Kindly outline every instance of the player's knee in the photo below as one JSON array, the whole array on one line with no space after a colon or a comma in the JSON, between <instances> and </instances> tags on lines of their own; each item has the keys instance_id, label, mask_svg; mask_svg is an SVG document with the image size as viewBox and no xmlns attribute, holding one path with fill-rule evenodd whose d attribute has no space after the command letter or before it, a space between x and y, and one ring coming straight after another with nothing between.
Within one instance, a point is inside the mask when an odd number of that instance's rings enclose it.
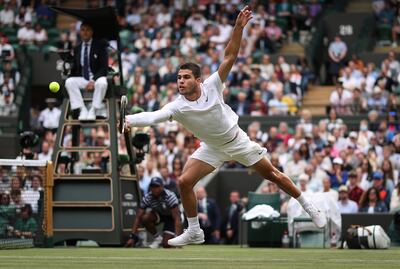
<instances>
[{"instance_id":1,"label":"player's knee","mask_svg":"<svg viewBox=\"0 0 400 269\"><path fill-rule=\"evenodd\" d=\"M272 182L276 183L282 181L284 176L284 174L277 169L275 168L270 171L269 172L266 178L267 179Z\"/></svg>"},{"instance_id":2,"label":"player's knee","mask_svg":"<svg viewBox=\"0 0 400 269\"><path fill-rule=\"evenodd\" d=\"M183 190L192 189L193 187L189 179L183 175L182 174L179 178L178 176L177 183L178 185L180 190Z\"/></svg>"}]
</instances>

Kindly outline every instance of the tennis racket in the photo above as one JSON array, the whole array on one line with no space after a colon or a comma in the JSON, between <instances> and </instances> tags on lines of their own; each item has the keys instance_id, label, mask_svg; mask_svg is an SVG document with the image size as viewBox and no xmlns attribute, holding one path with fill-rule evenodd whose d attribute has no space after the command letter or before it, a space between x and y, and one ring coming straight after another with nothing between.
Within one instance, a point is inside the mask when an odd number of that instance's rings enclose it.
<instances>
[{"instance_id":1,"label":"tennis racket","mask_svg":"<svg viewBox=\"0 0 400 269\"><path fill-rule=\"evenodd\" d=\"M128 101L126 96L124 95L122 96L121 96L120 113L119 123L120 123L119 127L119 131L122 135L124 133L125 129L125 121L126 109Z\"/></svg>"}]
</instances>

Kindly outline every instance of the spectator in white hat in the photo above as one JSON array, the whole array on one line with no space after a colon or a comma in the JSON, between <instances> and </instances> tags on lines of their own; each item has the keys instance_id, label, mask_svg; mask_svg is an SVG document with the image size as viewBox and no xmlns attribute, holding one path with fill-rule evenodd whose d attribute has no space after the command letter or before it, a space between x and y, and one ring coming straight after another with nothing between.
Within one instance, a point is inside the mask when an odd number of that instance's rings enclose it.
<instances>
[{"instance_id":1,"label":"spectator in white hat","mask_svg":"<svg viewBox=\"0 0 400 269\"><path fill-rule=\"evenodd\" d=\"M358 211L358 207L357 203L349 199L348 189L347 186L343 185L339 187L339 199L337 203L341 214L346 213L357 213Z\"/></svg>"},{"instance_id":2,"label":"spectator in white hat","mask_svg":"<svg viewBox=\"0 0 400 269\"><path fill-rule=\"evenodd\" d=\"M344 171L343 168L344 163L342 159L340 157L336 157L333 161L333 168L331 173L328 173L331 181L331 187L333 188L337 188L342 185L346 184L348 175L347 171Z\"/></svg>"}]
</instances>

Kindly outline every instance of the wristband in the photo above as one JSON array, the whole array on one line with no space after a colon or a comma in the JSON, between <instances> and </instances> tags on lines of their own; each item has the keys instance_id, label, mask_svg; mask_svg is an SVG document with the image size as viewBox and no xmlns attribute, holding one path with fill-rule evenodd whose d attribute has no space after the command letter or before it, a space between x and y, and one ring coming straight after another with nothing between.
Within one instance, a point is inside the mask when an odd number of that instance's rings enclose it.
<instances>
[{"instance_id":1,"label":"wristband","mask_svg":"<svg viewBox=\"0 0 400 269\"><path fill-rule=\"evenodd\" d=\"M139 237L134 233L131 233L129 237L129 238L134 240L135 241L139 241Z\"/></svg>"}]
</instances>

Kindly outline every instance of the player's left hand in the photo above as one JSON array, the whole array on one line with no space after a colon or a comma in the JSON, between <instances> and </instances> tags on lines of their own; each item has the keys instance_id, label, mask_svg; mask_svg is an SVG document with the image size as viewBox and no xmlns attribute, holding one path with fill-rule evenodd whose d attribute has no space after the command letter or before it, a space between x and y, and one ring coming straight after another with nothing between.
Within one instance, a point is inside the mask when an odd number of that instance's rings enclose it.
<instances>
[{"instance_id":1,"label":"player's left hand","mask_svg":"<svg viewBox=\"0 0 400 269\"><path fill-rule=\"evenodd\" d=\"M238 16L236 21L236 25L240 26L241 27L245 27L249 20L251 20L253 18L252 15L252 11L251 11L249 6L246 5L240 12Z\"/></svg>"}]
</instances>

